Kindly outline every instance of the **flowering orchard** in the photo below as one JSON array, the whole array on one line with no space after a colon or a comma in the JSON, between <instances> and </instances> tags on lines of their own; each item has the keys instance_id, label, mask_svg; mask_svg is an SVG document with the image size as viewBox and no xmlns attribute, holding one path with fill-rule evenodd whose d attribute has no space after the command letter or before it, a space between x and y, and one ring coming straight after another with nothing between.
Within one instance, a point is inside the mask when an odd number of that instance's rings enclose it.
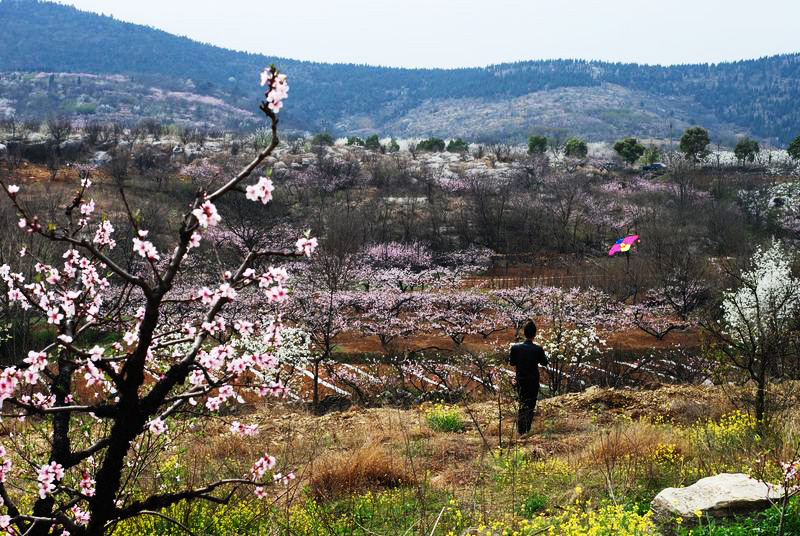
<instances>
[{"instance_id":1,"label":"flowering orchard","mask_svg":"<svg viewBox=\"0 0 800 536\"><path fill-rule=\"evenodd\" d=\"M251 202L269 203L274 187L268 175L251 180L261 165L279 144L277 115L288 92L287 78L273 66L262 71L261 84L267 88L260 108L271 124L272 142L247 165L216 190L199 190L179 221L171 250L159 250L149 238L148 224L128 203L123 188L118 191L135 236L127 243L117 238L111 220L99 212L92 197L92 174L84 169L80 186L59 220L51 221L35 213L26 202L24 185L2 183L2 187L19 216L18 231L51 243L62 255L60 264L48 264L33 257L34 277L27 277L9 265L0 266L0 276L8 289L8 296L20 309L35 310L55 335L49 344L28 354L23 363L0 371L0 404L6 428L12 431L0 445L0 499L5 515L0 516L0 528L8 534L102 535L120 521L187 500L200 499L219 502L229 501L235 489L250 488L258 497L267 497L269 486L287 484L294 478L290 470L277 471L277 459L266 452L238 477L208 481L199 486L142 494L134 485L149 453L168 443L173 430L183 427L182 415L208 418L224 405L243 402L243 396L283 396L286 389L276 373L291 353L280 352L283 335L297 340L298 334L282 331L280 305L286 298L287 271L264 264L271 257L311 256L317 240L306 235L297 239L295 251L251 248L239 265L219 273L215 284L182 293L186 263L223 218L215 206L219 199L242 192ZM249 319L225 317L224 311L250 288L277 306L275 315L252 323ZM87 343L89 333L119 333L120 339L106 346ZM25 426L40 430L41 442L19 441L13 430ZM132 247L137 263L120 263L119 250ZM234 433L252 434L255 427L235 422L230 426ZM24 249L18 253L24 260L34 254Z\"/></svg>"}]
</instances>

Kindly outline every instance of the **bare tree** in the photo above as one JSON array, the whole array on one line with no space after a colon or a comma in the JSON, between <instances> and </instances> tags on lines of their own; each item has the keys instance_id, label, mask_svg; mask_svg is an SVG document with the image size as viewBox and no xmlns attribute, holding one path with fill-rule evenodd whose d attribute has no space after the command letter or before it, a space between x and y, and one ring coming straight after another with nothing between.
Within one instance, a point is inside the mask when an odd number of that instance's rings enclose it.
<instances>
[{"instance_id":1,"label":"bare tree","mask_svg":"<svg viewBox=\"0 0 800 536\"><path fill-rule=\"evenodd\" d=\"M94 146L105 138L107 130L105 125L97 121L89 121L83 129L88 143Z\"/></svg>"},{"instance_id":2,"label":"bare tree","mask_svg":"<svg viewBox=\"0 0 800 536\"><path fill-rule=\"evenodd\" d=\"M73 130L73 126L70 120L64 117L49 119L46 124L48 134L55 145L59 145L68 139Z\"/></svg>"},{"instance_id":3,"label":"bare tree","mask_svg":"<svg viewBox=\"0 0 800 536\"><path fill-rule=\"evenodd\" d=\"M10 134L10 139L15 139L20 122L15 116L11 115L0 121L0 128L6 131Z\"/></svg>"}]
</instances>

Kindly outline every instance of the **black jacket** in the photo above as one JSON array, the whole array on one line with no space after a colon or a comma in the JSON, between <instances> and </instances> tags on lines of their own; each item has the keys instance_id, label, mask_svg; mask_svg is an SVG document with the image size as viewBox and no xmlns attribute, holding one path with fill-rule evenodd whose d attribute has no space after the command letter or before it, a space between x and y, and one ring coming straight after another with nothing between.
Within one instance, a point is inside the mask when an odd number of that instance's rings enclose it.
<instances>
[{"instance_id":1,"label":"black jacket","mask_svg":"<svg viewBox=\"0 0 800 536\"><path fill-rule=\"evenodd\" d=\"M513 345L510 352L509 361L511 365L516 367L516 371L517 381L533 380L538 388L539 382L539 365L547 366L547 359L542 347L531 342L525 341L525 342Z\"/></svg>"}]
</instances>

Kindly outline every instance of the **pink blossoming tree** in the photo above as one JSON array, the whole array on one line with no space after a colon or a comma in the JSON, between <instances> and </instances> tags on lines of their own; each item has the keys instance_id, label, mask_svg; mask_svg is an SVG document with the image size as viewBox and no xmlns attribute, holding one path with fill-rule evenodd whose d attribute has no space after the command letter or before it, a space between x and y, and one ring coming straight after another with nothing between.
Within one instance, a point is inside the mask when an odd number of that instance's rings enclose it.
<instances>
[{"instance_id":1,"label":"pink blossoming tree","mask_svg":"<svg viewBox=\"0 0 800 536\"><path fill-rule=\"evenodd\" d=\"M133 242L117 237L110 219L98 213L87 174L59 222L45 222L28 207L24 188L1 180L2 188L19 215L18 230L53 244L64 254L57 265L34 260L36 275L31 279L7 265L0 266L0 276L8 289L8 297L18 308L37 311L55 332L53 340L38 351L31 351L21 364L0 370L0 405L4 419L24 419L44 429L45 448L22 444L8 435L0 446L0 504L6 515L0 516L5 532L35 536L47 534L102 535L119 522L187 500L228 501L237 488L250 488L261 498L270 484L290 482L292 473L272 473L278 461L266 452L238 477L206 481L202 485L149 493L131 493L130 484L142 466L137 452L154 446L185 425L180 415L190 410L198 417L209 418L224 404L242 402L245 394L282 396L286 390L274 379L282 324L280 314L258 323L245 318L227 319L222 312L249 287L257 287L265 300L280 305L286 297L286 270L264 267L263 261L273 256L310 256L317 244L313 237L300 237L294 251L252 247L238 265L222 272L215 283L186 293L183 281L192 250L201 247L206 234L223 220L215 205L223 196L242 195L257 203L269 203L274 188L269 177L251 178L279 144L277 114L289 92L286 77L272 65L260 75L266 96L260 107L271 125L272 142L236 175L214 190L200 189L179 220L171 249L158 249L120 187L120 197L134 234ZM107 347L87 343L86 333L116 331L121 339ZM239 335L261 338L263 351L249 352L228 335L235 330ZM122 248L131 248L140 263L126 266L115 260ZM254 428L235 423L231 430L251 434Z\"/></svg>"}]
</instances>

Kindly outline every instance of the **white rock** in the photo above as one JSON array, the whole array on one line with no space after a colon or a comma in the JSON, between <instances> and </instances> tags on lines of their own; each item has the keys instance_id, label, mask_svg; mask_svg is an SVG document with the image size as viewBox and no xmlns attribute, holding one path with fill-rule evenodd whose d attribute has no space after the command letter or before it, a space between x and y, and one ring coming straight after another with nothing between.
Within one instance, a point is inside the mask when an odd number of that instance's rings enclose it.
<instances>
[{"instance_id":1,"label":"white rock","mask_svg":"<svg viewBox=\"0 0 800 536\"><path fill-rule=\"evenodd\" d=\"M104 165L110 162L112 158L107 152L103 151L98 151L94 153L92 159L91 157L91 162L93 165L100 166Z\"/></svg>"},{"instance_id":2,"label":"white rock","mask_svg":"<svg viewBox=\"0 0 800 536\"><path fill-rule=\"evenodd\" d=\"M777 500L782 494L781 490L770 490L767 485L744 474L723 473L715 476L701 479L694 484L684 488L665 488L652 500L651 507L655 518L665 523L674 522L675 517L682 517L689 524L697 521L696 511L702 512L703 516L728 517L763 510L770 506L770 499Z\"/></svg>"}]
</instances>

